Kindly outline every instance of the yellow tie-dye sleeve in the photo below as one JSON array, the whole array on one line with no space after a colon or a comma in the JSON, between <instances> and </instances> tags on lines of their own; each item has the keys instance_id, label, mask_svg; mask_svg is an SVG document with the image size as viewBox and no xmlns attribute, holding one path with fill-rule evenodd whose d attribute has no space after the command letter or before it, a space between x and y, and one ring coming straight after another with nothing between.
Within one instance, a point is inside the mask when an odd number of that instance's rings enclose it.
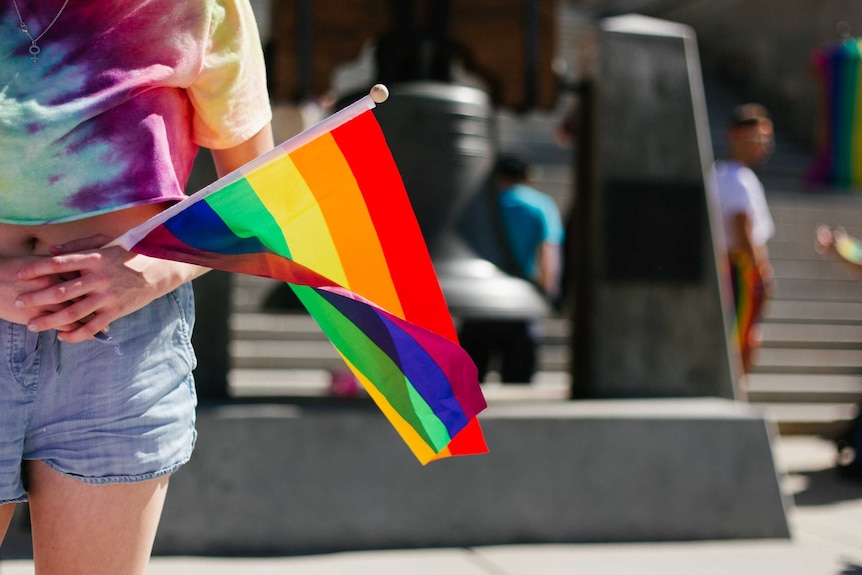
<instances>
[{"instance_id":1,"label":"yellow tie-dye sleeve","mask_svg":"<svg viewBox=\"0 0 862 575\"><path fill-rule=\"evenodd\" d=\"M187 90L194 109L192 125L192 137L197 144L210 149L223 149L239 144L257 133L271 120L270 102L266 86L266 76L263 54L257 26L249 0L213 0L212 16L208 44L204 50L201 73Z\"/></svg>"}]
</instances>

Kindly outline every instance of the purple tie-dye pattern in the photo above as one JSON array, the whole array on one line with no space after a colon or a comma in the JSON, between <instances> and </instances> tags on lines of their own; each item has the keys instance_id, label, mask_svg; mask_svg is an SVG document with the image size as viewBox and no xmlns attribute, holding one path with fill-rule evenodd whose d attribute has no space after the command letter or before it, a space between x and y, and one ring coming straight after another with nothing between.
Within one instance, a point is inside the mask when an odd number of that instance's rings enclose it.
<instances>
[{"instance_id":1,"label":"purple tie-dye pattern","mask_svg":"<svg viewBox=\"0 0 862 575\"><path fill-rule=\"evenodd\" d=\"M108 206L115 205L121 206L138 205L183 197L183 190L198 148L189 141L188 126L192 118L188 103L179 90L161 89L151 91L107 113L101 115L91 138L98 141L109 141L111 145L101 159L103 163L122 165L124 170L109 182L96 182L83 186L63 202L65 206L84 213L94 205Z\"/></svg>"},{"instance_id":2,"label":"purple tie-dye pattern","mask_svg":"<svg viewBox=\"0 0 862 575\"><path fill-rule=\"evenodd\" d=\"M6 167L0 172L0 222L30 224L70 221L133 206L181 199L199 145L226 147L258 131L268 120L268 97L261 87L264 74L256 26L247 0L77 0L70 3L58 21L39 43L42 51L37 62L31 60L11 2L0 2L0 155ZM23 15L30 29L39 32L56 13L63 0L50 0L25 7L38 13ZM218 53L217 61L242 61L242 74L235 65L203 75L211 54ZM206 114L209 133L201 135L192 127ZM202 90L206 97L191 98L190 93Z\"/></svg>"}]
</instances>

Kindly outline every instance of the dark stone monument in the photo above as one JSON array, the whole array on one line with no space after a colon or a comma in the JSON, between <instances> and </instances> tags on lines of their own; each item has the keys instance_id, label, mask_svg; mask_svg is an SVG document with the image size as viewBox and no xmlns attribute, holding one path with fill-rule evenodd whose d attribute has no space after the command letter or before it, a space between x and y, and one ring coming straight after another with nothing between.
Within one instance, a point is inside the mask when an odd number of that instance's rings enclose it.
<instances>
[{"instance_id":1,"label":"dark stone monument","mask_svg":"<svg viewBox=\"0 0 862 575\"><path fill-rule=\"evenodd\" d=\"M588 253L579 271L590 279L583 285L590 303L578 320L584 335L580 340L582 361L574 376L588 382L588 395L603 397L688 397L699 396L734 397L734 369L728 347L728 321L722 303L722 291L712 239L713 226L705 176L712 159L700 68L694 35L688 27L635 15L606 19L598 34L599 70L595 81L591 140L594 151L590 187L588 230L582 237Z\"/></svg>"}]
</instances>

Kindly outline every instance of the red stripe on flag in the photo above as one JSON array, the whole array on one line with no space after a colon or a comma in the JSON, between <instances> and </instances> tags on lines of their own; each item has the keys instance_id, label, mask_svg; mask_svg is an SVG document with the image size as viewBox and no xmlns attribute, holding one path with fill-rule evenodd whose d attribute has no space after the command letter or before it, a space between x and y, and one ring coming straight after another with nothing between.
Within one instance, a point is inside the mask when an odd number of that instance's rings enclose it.
<instances>
[{"instance_id":1,"label":"red stripe on flag","mask_svg":"<svg viewBox=\"0 0 862 575\"><path fill-rule=\"evenodd\" d=\"M333 130L332 134L354 174L364 197L382 247L407 320L457 342L457 336L428 252L399 172L378 123L372 112L368 111L349 122Z\"/></svg>"},{"instance_id":2,"label":"red stripe on flag","mask_svg":"<svg viewBox=\"0 0 862 575\"><path fill-rule=\"evenodd\" d=\"M450 442L447 447L451 455L455 456L462 455L471 455L487 453L489 450L485 441L483 433L477 418L473 418L469 422Z\"/></svg>"}]
</instances>

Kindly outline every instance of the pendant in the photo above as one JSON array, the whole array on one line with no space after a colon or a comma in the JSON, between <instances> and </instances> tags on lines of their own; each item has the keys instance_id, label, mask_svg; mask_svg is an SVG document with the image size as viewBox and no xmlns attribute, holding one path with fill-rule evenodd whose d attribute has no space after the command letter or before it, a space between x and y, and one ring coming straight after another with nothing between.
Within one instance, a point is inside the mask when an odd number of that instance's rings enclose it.
<instances>
[{"instance_id":1,"label":"pendant","mask_svg":"<svg viewBox=\"0 0 862 575\"><path fill-rule=\"evenodd\" d=\"M40 54L41 50L39 46L37 44L33 43L28 49L28 50L31 55L31 60L33 61L37 61L38 59L38 55Z\"/></svg>"}]
</instances>

